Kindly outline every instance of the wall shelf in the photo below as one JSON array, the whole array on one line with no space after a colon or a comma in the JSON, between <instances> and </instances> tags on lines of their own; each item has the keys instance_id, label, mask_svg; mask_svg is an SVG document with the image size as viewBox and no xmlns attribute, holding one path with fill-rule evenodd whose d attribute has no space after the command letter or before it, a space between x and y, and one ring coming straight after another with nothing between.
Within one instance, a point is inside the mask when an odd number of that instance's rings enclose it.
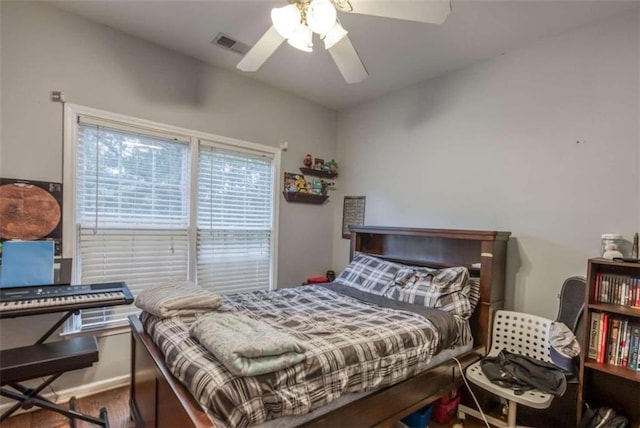
<instances>
[{"instance_id":1,"label":"wall shelf","mask_svg":"<svg viewBox=\"0 0 640 428\"><path fill-rule=\"evenodd\" d=\"M337 173L333 173L327 172L321 170L303 167L298 168L300 169L301 173L307 175L311 175L324 178L335 178L339 175Z\"/></svg>"},{"instance_id":2,"label":"wall shelf","mask_svg":"<svg viewBox=\"0 0 640 428\"><path fill-rule=\"evenodd\" d=\"M283 194L285 198L288 202L306 203L313 204L322 204L328 199L328 195L318 195L309 193L299 192L288 192L284 191Z\"/></svg>"}]
</instances>

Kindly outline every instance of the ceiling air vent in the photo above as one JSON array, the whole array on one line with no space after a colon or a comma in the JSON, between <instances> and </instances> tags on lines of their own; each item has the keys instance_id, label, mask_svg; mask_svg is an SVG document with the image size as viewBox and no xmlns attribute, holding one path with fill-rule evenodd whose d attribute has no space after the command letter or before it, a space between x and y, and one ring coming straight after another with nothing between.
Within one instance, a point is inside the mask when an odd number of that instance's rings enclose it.
<instances>
[{"instance_id":1,"label":"ceiling air vent","mask_svg":"<svg viewBox=\"0 0 640 428\"><path fill-rule=\"evenodd\" d=\"M219 33L211 42L213 44L241 55L245 55L249 50L250 46L244 43L238 41L223 33Z\"/></svg>"}]
</instances>

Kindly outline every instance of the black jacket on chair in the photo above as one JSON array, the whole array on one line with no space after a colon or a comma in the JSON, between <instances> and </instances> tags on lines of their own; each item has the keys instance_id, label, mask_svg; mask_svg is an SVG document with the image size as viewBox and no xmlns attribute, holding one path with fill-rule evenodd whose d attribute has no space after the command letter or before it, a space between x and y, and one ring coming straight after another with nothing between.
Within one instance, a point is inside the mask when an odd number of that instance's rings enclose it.
<instances>
[{"instance_id":1,"label":"black jacket on chair","mask_svg":"<svg viewBox=\"0 0 640 428\"><path fill-rule=\"evenodd\" d=\"M566 381L565 374L562 370L552 364L523 355L515 354L503 350L495 357L488 357L482 360L481 367L484 374L490 381L500 386L513 389L516 394L521 394L529 390L534 389L557 396L562 396L566 390L567 385Z\"/></svg>"}]
</instances>

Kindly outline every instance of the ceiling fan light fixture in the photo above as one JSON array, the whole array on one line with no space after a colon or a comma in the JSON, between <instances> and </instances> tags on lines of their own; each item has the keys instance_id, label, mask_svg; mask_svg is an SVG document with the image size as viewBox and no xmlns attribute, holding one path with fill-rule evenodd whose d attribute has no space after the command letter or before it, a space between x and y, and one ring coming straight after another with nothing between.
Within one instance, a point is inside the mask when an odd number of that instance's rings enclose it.
<instances>
[{"instance_id":1,"label":"ceiling fan light fixture","mask_svg":"<svg viewBox=\"0 0 640 428\"><path fill-rule=\"evenodd\" d=\"M309 28L314 32L318 34L325 34L333 27L337 17L337 13L333 3L329 0L312 0L309 4L306 13L306 22Z\"/></svg>"},{"instance_id":2,"label":"ceiling fan light fixture","mask_svg":"<svg viewBox=\"0 0 640 428\"><path fill-rule=\"evenodd\" d=\"M237 66L242 71L257 71L286 40L292 46L302 51L311 52L313 47L313 33L316 31L346 82L351 84L363 81L369 74L358 53L348 37L348 33L337 19L336 11L345 12L426 23L442 24L451 11L451 0L390 1L368 0L287 0L287 6L271 9L271 16L273 24L247 52Z\"/></svg>"},{"instance_id":3,"label":"ceiling fan light fixture","mask_svg":"<svg viewBox=\"0 0 640 428\"><path fill-rule=\"evenodd\" d=\"M312 38L312 32L307 26L303 24L299 24L296 28L292 36L287 39L288 44L302 51L307 52L312 52L312 45L313 47Z\"/></svg>"},{"instance_id":4,"label":"ceiling fan light fixture","mask_svg":"<svg viewBox=\"0 0 640 428\"><path fill-rule=\"evenodd\" d=\"M272 9L271 14L271 18L274 26L281 36L286 39L292 37L296 29L301 23L301 14L299 8L294 4L290 4L286 6Z\"/></svg>"},{"instance_id":5,"label":"ceiling fan light fixture","mask_svg":"<svg viewBox=\"0 0 640 428\"><path fill-rule=\"evenodd\" d=\"M333 0L334 3L337 8L342 12L352 12L354 7L350 4L349 0Z\"/></svg>"},{"instance_id":6,"label":"ceiling fan light fixture","mask_svg":"<svg viewBox=\"0 0 640 428\"><path fill-rule=\"evenodd\" d=\"M334 25L323 37L324 45L327 50L332 47L341 40L348 34L348 31L343 28L340 23L336 20Z\"/></svg>"}]
</instances>

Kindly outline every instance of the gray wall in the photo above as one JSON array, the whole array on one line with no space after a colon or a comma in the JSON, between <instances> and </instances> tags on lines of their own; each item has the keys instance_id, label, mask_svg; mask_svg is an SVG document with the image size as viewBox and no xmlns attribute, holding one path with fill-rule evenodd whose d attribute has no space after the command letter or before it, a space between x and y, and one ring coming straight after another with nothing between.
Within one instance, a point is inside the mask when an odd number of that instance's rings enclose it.
<instances>
[{"instance_id":1,"label":"gray wall","mask_svg":"<svg viewBox=\"0 0 640 428\"><path fill-rule=\"evenodd\" d=\"M512 231L508 257L508 307L554 318L558 308L556 296L564 279L575 274L586 275L586 258L598 255L600 233L623 233L629 238L640 228L639 125L639 104L638 19L635 13L551 38L340 113L338 120L338 159L342 162L339 195L367 195L365 224L447 228L469 228ZM333 258L336 269L344 266L348 256L348 241L335 239ZM334 236L338 236L342 209L335 204Z\"/></svg>"},{"instance_id":2,"label":"gray wall","mask_svg":"<svg viewBox=\"0 0 640 428\"><path fill-rule=\"evenodd\" d=\"M49 91L62 89L68 102L276 147L283 141L289 141L289 150L282 155L283 171L297 171L306 152L328 160L335 156L336 130L336 112L236 74L228 72L73 15L42 3L2 1L1 30L1 87L0 176L35 180L62 181L62 106L49 101ZM306 277L322 275L331 266L332 241L328 238L332 231L333 200L326 206L287 203L278 195L280 202L279 285L299 285ZM90 371L74 375L66 375L56 384L58 389L74 383L64 381L70 376L81 377L83 383L128 373L128 344L126 337L111 337L102 340L104 349L99 365ZM33 317L28 322L8 320L0 323L2 347L27 344L46 329L51 317Z\"/></svg>"},{"instance_id":3,"label":"gray wall","mask_svg":"<svg viewBox=\"0 0 640 428\"><path fill-rule=\"evenodd\" d=\"M2 1L0 25L0 176L54 181L61 180L61 106L48 101L49 90L63 90L69 102L274 146L286 139L291 149L283 154L283 171L296 171L305 153L339 160L342 169L337 188L328 206L280 204L279 275L281 284L297 284L307 277L346 265L349 243L341 238L342 195L367 195L366 224L511 230L513 234L509 254L509 305L517 309L553 317L557 308L556 294L566 276L585 273L586 258L598 254L600 233L617 232L629 235L640 228L639 50L638 24L640 15L612 20L549 39L338 114L331 111L246 78L216 68L39 3ZM128 373L128 337L120 335L100 339L101 361L95 368L65 375L55 384L56 389L107 379ZM4 348L26 343L38 336L55 317L38 317L29 322L0 321L0 345Z\"/></svg>"}]
</instances>

